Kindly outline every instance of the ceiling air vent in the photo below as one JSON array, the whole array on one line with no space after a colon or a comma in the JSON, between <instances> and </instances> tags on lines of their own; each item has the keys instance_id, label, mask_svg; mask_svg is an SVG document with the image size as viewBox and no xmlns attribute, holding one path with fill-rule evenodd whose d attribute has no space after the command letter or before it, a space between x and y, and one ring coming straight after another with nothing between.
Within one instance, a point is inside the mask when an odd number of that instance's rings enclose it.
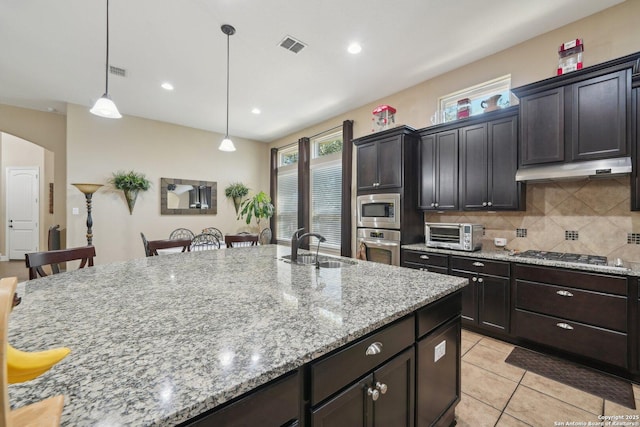
<instances>
[{"instance_id":1,"label":"ceiling air vent","mask_svg":"<svg viewBox=\"0 0 640 427\"><path fill-rule=\"evenodd\" d=\"M126 70L122 68L117 67L112 65L110 65L109 68L110 73L114 75L122 77L126 77Z\"/></svg>"},{"instance_id":2,"label":"ceiling air vent","mask_svg":"<svg viewBox=\"0 0 640 427\"><path fill-rule=\"evenodd\" d=\"M300 51L306 47L306 45L302 42L298 40L297 40L290 36L286 36L282 42L279 45L284 48L295 53L299 53Z\"/></svg>"}]
</instances>

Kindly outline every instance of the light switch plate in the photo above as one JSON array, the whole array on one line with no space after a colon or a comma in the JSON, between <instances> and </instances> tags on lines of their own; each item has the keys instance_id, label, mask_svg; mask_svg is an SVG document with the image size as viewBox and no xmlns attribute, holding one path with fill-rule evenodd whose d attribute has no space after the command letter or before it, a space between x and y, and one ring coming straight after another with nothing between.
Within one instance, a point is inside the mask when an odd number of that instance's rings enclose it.
<instances>
[{"instance_id":1,"label":"light switch plate","mask_svg":"<svg viewBox=\"0 0 640 427\"><path fill-rule=\"evenodd\" d=\"M434 353L434 362L436 362L443 357L446 353L446 340L443 341L435 346Z\"/></svg>"},{"instance_id":2,"label":"light switch plate","mask_svg":"<svg viewBox=\"0 0 640 427\"><path fill-rule=\"evenodd\" d=\"M79 215L79 208L77 207L73 207L72 210L72 214L75 215Z\"/></svg>"}]
</instances>

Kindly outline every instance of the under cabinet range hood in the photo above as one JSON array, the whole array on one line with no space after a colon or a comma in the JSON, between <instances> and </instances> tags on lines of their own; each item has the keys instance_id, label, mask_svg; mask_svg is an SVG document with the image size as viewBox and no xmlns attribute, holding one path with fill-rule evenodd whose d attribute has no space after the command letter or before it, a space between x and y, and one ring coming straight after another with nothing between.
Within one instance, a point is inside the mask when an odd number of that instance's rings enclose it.
<instances>
[{"instance_id":1,"label":"under cabinet range hood","mask_svg":"<svg viewBox=\"0 0 640 427\"><path fill-rule=\"evenodd\" d=\"M631 173L632 169L631 157L623 157L588 161L536 166L521 168L516 172L516 181L533 182L538 182L562 180L574 180L590 178L607 178L625 175Z\"/></svg>"}]
</instances>

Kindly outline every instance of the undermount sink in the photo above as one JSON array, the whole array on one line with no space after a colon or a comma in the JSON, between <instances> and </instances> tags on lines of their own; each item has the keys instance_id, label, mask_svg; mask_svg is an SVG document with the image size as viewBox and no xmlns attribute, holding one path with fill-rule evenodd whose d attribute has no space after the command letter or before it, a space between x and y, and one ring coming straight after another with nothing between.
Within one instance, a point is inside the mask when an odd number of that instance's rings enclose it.
<instances>
[{"instance_id":1,"label":"undermount sink","mask_svg":"<svg viewBox=\"0 0 640 427\"><path fill-rule=\"evenodd\" d=\"M321 268L340 268L346 266L354 265L356 263L350 261L324 256L318 256L319 266ZM283 256L282 259L298 265L316 265L316 256L313 254L298 254L296 262L291 262L291 256L287 255Z\"/></svg>"}]
</instances>

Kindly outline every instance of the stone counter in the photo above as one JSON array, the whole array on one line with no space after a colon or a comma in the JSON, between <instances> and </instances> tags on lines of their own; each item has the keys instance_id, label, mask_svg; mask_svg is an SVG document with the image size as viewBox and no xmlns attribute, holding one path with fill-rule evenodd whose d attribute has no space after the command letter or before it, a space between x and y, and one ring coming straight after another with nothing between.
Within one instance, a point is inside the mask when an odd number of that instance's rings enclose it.
<instances>
[{"instance_id":1,"label":"stone counter","mask_svg":"<svg viewBox=\"0 0 640 427\"><path fill-rule=\"evenodd\" d=\"M57 394L66 395L62 426L174 425L213 408L356 339L465 286L466 279L361 261L339 269L315 269L311 266L292 265L282 260L290 248L269 245L257 247L173 254L87 268L18 284L18 291L23 300L10 316L9 341L18 349L32 351L64 345L72 349L71 355L36 380L9 386L11 405L17 407Z\"/></svg>"}]
</instances>

